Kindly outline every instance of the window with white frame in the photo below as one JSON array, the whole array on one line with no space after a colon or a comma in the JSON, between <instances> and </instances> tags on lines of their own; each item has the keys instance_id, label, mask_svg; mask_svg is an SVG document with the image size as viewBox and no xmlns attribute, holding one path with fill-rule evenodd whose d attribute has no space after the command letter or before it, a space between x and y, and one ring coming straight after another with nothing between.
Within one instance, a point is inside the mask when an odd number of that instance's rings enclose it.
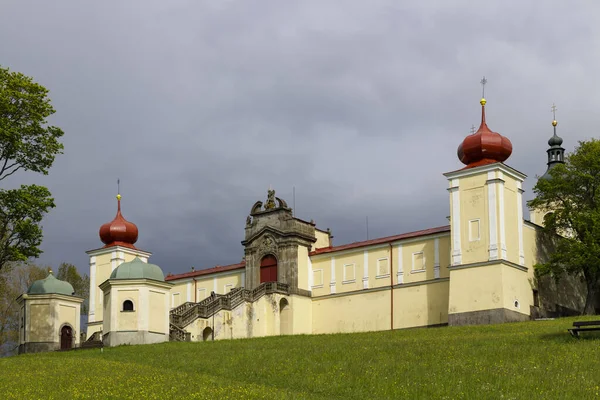
<instances>
[{"instance_id":1,"label":"window with white frame","mask_svg":"<svg viewBox=\"0 0 600 400\"><path fill-rule=\"evenodd\" d=\"M200 288L197 290L197 294L196 301L199 302L203 300L207 297L207 292L206 288Z\"/></svg>"},{"instance_id":2,"label":"window with white frame","mask_svg":"<svg viewBox=\"0 0 600 400\"><path fill-rule=\"evenodd\" d=\"M469 241L479 241L480 239L480 219L474 219L469 221Z\"/></svg>"},{"instance_id":3,"label":"window with white frame","mask_svg":"<svg viewBox=\"0 0 600 400\"><path fill-rule=\"evenodd\" d=\"M323 269L316 269L318 270L313 270L313 284L312 288L319 288L323 287Z\"/></svg>"},{"instance_id":4,"label":"window with white frame","mask_svg":"<svg viewBox=\"0 0 600 400\"><path fill-rule=\"evenodd\" d=\"M234 285L232 284L228 284L224 285L224 294L226 294L230 292L234 287Z\"/></svg>"},{"instance_id":5,"label":"window with white frame","mask_svg":"<svg viewBox=\"0 0 600 400\"><path fill-rule=\"evenodd\" d=\"M412 258L412 271L424 271L426 266L425 261L425 257L423 251L419 251L421 252L417 252L413 253Z\"/></svg>"},{"instance_id":6,"label":"window with white frame","mask_svg":"<svg viewBox=\"0 0 600 400\"><path fill-rule=\"evenodd\" d=\"M349 264L344 264L343 267L343 284L355 282L356 277L355 274L355 265L356 264L353 263Z\"/></svg>"},{"instance_id":7,"label":"window with white frame","mask_svg":"<svg viewBox=\"0 0 600 400\"><path fill-rule=\"evenodd\" d=\"M385 277L389 276L390 272L389 266L389 262L388 258L381 258L377 260L377 278Z\"/></svg>"}]
</instances>

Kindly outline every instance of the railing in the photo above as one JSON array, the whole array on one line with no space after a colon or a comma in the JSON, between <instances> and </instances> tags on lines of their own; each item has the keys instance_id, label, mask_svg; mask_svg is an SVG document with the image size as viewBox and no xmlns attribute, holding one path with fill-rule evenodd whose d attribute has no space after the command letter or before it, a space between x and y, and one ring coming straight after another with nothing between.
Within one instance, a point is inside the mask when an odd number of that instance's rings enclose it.
<instances>
[{"instance_id":1,"label":"railing","mask_svg":"<svg viewBox=\"0 0 600 400\"><path fill-rule=\"evenodd\" d=\"M194 306L197 303L191 302L186 302L171 310L171 313L179 315L184 312L188 309Z\"/></svg>"},{"instance_id":2,"label":"railing","mask_svg":"<svg viewBox=\"0 0 600 400\"><path fill-rule=\"evenodd\" d=\"M170 324L169 337L171 341L189 341L189 335L186 331L171 323Z\"/></svg>"},{"instance_id":3,"label":"railing","mask_svg":"<svg viewBox=\"0 0 600 400\"><path fill-rule=\"evenodd\" d=\"M224 295L214 294L198 303L192 303L192 306L181 307L190 303L186 303L172 310L170 316L171 325L179 328L183 328L198 318L208 318L213 315L222 310L232 310L244 302L253 302L265 295L275 293L289 295L290 291L289 285L277 282L266 282L251 290L240 288L233 289L228 293Z\"/></svg>"}]
</instances>

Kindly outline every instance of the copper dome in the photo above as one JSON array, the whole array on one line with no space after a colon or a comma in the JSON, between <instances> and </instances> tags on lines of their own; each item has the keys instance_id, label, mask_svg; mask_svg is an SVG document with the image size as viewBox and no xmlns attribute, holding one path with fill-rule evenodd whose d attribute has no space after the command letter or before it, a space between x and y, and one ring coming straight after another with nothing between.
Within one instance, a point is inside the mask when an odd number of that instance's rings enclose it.
<instances>
[{"instance_id":1,"label":"copper dome","mask_svg":"<svg viewBox=\"0 0 600 400\"><path fill-rule=\"evenodd\" d=\"M496 132L492 132L487 126L485 118L485 109L486 99L481 99L482 111L482 118L480 127L474 134L467 136L459 146L457 152L458 158L466 165L465 169L498 162L503 162L508 159L512 152L512 144L509 139Z\"/></svg>"},{"instance_id":2,"label":"copper dome","mask_svg":"<svg viewBox=\"0 0 600 400\"><path fill-rule=\"evenodd\" d=\"M134 243L137 241L138 235L138 229L135 224L125 220L121 213L120 202L121 196L117 195L118 203L118 209L116 217L112 221L102 225L99 231L100 240L106 245L103 247L120 246L127 247L135 249Z\"/></svg>"}]
</instances>

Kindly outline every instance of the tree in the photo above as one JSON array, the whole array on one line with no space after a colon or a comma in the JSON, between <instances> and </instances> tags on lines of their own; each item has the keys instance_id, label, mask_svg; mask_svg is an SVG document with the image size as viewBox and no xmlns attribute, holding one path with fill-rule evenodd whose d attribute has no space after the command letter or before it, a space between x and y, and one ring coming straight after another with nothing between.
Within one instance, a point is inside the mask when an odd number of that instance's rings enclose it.
<instances>
[{"instance_id":1,"label":"tree","mask_svg":"<svg viewBox=\"0 0 600 400\"><path fill-rule=\"evenodd\" d=\"M539 179L533 190L537 198L527 203L532 209L549 211L544 218L544 227L542 234L546 241L554 242L554 250L550 252L548 260L535 266L538 274L542 275L549 274L557 278L564 273L582 277L586 284L587 290L584 314L594 314L595 299L600 289L600 141L593 139L589 141L580 141L574 152L566 157L564 164L557 164L550 170L550 179Z\"/></svg>"},{"instance_id":2,"label":"tree","mask_svg":"<svg viewBox=\"0 0 600 400\"><path fill-rule=\"evenodd\" d=\"M62 262L59 267L56 276L57 279L63 280L69 282L74 288L75 295L84 298L84 302L81 307L81 315L87 315L87 301L89 297L89 290L90 284L88 274L81 276L74 265Z\"/></svg>"},{"instance_id":3,"label":"tree","mask_svg":"<svg viewBox=\"0 0 600 400\"><path fill-rule=\"evenodd\" d=\"M47 175L56 155L62 153L63 147L59 140L63 135L63 131L55 126L48 126L47 118L55 112L48 97L48 90L25 75L0 67L0 182L19 171L29 171ZM39 248L42 238L42 231L39 225L44 215L55 206L49 191L45 187L34 185L23 185L18 189L8 190L0 189L0 271L7 263L24 261L32 257L38 257L41 252Z\"/></svg>"},{"instance_id":4,"label":"tree","mask_svg":"<svg viewBox=\"0 0 600 400\"><path fill-rule=\"evenodd\" d=\"M12 353L18 345L20 323L19 318L19 308L16 301L17 297L26 292L30 285L36 280L43 279L48 276L48 268L42 268L33 264L11 264L7 265L5 269L0 272L0 356Z\"/></svg>"}]
</instances>

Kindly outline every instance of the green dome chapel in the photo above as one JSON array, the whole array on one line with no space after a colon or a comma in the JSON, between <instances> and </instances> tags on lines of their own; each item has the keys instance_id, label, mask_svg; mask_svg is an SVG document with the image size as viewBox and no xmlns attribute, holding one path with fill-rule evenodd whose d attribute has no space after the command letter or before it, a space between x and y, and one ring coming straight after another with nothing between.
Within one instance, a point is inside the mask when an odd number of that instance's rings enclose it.
<instances>
[{"instance_id":1,"label":"green dome chapel","mask_svg":"<svg viewBox=\"0 0 600 400\"><path fill-rule=\"evenodd\" d=\"M75 294L73 287L70 283L58 279L53 276L51 269L48 276L44 279L38 280L33 283L28 289L27 294L59 294L71 296Z\"/></svg>"},{"instance_id":2,"label":"green dome chapel","mask_svg":"<svg viewBox=\"0 0 600 400\"><path fill-rule=\"evenodd\" d=\"M122 263L110 274L110 279L149 279L164 282L164 276L163 272L159 266L142 261L139 257L135 257L132 261Z\"/></svg>"}]
</instances>

